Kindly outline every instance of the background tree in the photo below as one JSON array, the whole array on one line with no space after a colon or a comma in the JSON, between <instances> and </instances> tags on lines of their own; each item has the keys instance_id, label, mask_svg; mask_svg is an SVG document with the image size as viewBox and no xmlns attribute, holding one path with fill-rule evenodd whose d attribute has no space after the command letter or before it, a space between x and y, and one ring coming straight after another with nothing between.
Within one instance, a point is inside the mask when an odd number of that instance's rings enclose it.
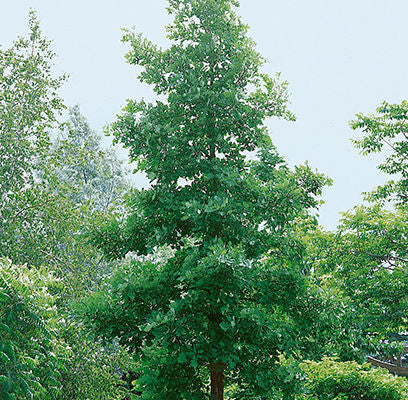
<instances>
[{"instance_id":1,"label":"background tree","mask_svg":"<svg viewBox=\"0 0 408 400\"><path fill-rule=\"evenodd\" d=\"M381 171L397 176L395 180L389 181L365 196L370 205L356 208L344 214L335 233L316 233L312 238L312 259L319 282L334 291L349 310L348 315L352 316L345 328L354 339L354 346L364 355L368 353L398 354L403 352L401 344L396 343L403 339L399 334L407 330L407 287L408 283L407 256L407 204L406 200L407 176L407 116L408 104L404 101L399 105L383 102L374 115L358 114L350 126L355 130L362 130L363 137L352 141L364 155L386 150L387 158L378 167ZM397 207L387 211L384 207L387 200Z\"/></svg>"},{"instance_id":2,"label":"background tree","mask_svg":"<svg viewBox=\"0 0 408 400\"><path fill-rule=\"evenodd\" d=\"M30 37L20 39L8 50L0 52L0 193L2 197L0 204L0 399L82 400L89 399L115 400L131 395L129 389L120 378L120 374L131 368L132 362L119 345L105 346L89 337L80 323L72 318L69 305L72 299L96 286L98 279L108 266L104 261L102 254L85 240L85 231L93 225L100 223L117 208L119 195L125 184L114 154L103 151L95 134L91 132L84 118L80 116L78 108L73 109L77 119L81 124L83 141L79 144L74 143L75 134L62 136L58 144L51 144L50 135L51 130L60 127L56 117L63 106L56 92L64 78L53 78L52 69L54 54L50 49L50 43L42 36L35 13L31 11L29 21ZM77 179L72 183L66 171L77 162L73 155L68 157L68 149L82 159L86 155L94 161L92 167L99 178L89 182L96 192L87 198L87 182ZM95 202L101 193L105 191L106 185L112 186L109 203L107 197L102 205ZM67 123L72 132L76 125Z\"/></svg>"},{"instance_id":3,"label":"background tree","mask_svg":"<svg viewBox=\"0 0 408 400\"><path fill-rule=\"evenodd\" d=\"M358 149L359 148L364 155L379 152L386 148L388 154L384 162L378 166L380 170L388 174L397 176L398 180L391 180L384 185L380 186L367 197L369 199L383 203L387 200L394 202L396 205L406 207L408 199L408 102L404 101L400 104L391 104L384 102L376 109L377 113L372 115L357 114L356 119L350 122L352 129L362 131L364 136L360 139L352 140Z\"/></svg>"},{"instance_id":4,"label":"background tree","mask_svg":"<svg viewBox=\"0 0 408 400\"><path fill-rule=\"evenodd\" d=\"M121 164L114 155L113 150L102 150L99 135L92 131L77 107L71 109L69 120L61 126L56 118L64 106L57 92L65 77L55 78L51 72L55 56L50 47L50 42L43 37L35 13L31 10L29 21L29 38L21 38L8 50L0 52L0 133L0 193L2 200L0 204L0 238L2 243L0 256L11 258L17 264L27 263L32 266L48 266L59 271L72 290L95 280L100 272L103 261L100 253L87 242L84 233L95 224L99 224L119 207L119 201L127 186ZM56 128L60 129L59 142L53 145L50 138L51 130Z\"/></svg>"},{"instance_id":5,"label":"background tree","mask_svg":"<svg viewBox=\"0 0 408 400\"><path fill-rule=\"evenodd\" d=\"M92 214L96 211L106 213L114 207L119 205L122 201L123 196L129 185L125 182L125 169L112 148L107 150L103 149L100 136L94 131L90 127L84 116L80 112L79 105L69 109L69 119L63 125L53 149L56 160L56 174L61 182L68 186L68 194L71 200L75 205L88 204Z\"/></svg>"},{"instance_id":6,"label":"background tree","mask_svg":"<svg viewBox=\"0 0 408 400\"><path fill-rule=\"evenodd\" d=\"M313 252L312 257L315 268L315 273L320 285L335 293L348 311L348 318L344 328L350 337L355 339L349 345L355 348L357 352L344 353L346 359L359 359L358 352L364 357L367 353L386 352L399 333L406 331L407 309L408 302L407 291L408 281L406 248L407 216L401 212L392 212L383 210L378 206L372 207L358 207L345 214L335 233L320 233L313 236Z\"/></svg>"},{"instance_id":7,"label":"background tree","mask_svg":"<svg viewBox=\"0 0 408 400\"><path fill-rule=\"evenodd\" d=\"M131 348L141 361L143 374L139 380L143 399L205 399L208 385L212 399L223 399L223 378L239 387L241 398L254 398L292 396L281 387L277 366L280 351L291 352L295 342L291 321L301 317L300 298L305 292L306 282L300 270L302 247L296 236L296 218L306 217L310 209L318 206L316 198L327 179L304 166L291 171L277 153L263 124L264 118L272 116L295 119L286 107L287 100L286 83L260 73L264 61L254 49L254 43L246 36L247 28L235 14L236 0L202 1L170 0L168 10L174 17L174 24L168 27L168 37L174 42L170 48L163 50L128 30L123 37L132 47L126 58L132 64L143 66L141 81L152 85L156 93L165 99L150 104L130 100L110 130L129 150L131 159L150 179L150 188L134 192L129 204L131 215L124 223L114 221L96 235L95 240L111 257L124 256L129 250L144 256L163 246L170 246L175 254L164 263L136 262L116 272L106 291L91 298L83 312L97 332L108 337L118 337L121 343ZM252 152L257 156L251 160L247 156Z\"/></svg>"},{"instance_id":8,"label":"background tree","mask_svg":"<svg viewBox=\"0 0 408 400\"><path fill-rule=\"evenodd\" d=\"M34 179L34 166L41 163L42 157L50 145L48 131L56 125L56 116L64 107L57 91L64 80L64 76L55 78L52 74L51 68L55 55L50 49L50 43L42 36L34 10L29 12L29 29L30 33L28 38L19 38L10 49L0 52L0 124L1 139L0 146L0 174L3 178L0 183L1 209L3 219L6 206L13 200L16 192L25 189Z\"/></svg>"},{"instance_id":9,"label":"background tree","mask_svg":"<svg viewBox=\"0 0 408 400\"><path fill-rule=\"evenodd\" d=\"M56 93L65 77L54 78L51 72L51 66L55 55L50 49L49 42L42 37L38 22L35 13L31 10L29 21L30 34L28 38L19 38L10 49L0 52L0 177L0 194L1 198L0 207L0 235L2 243L2 254L12 243L15 239L13 229L13 221L33 206L28 200L28 192L35 182L35 170L43 161L50 146L48 131L56 125L56 116L63 108L63 103Z\"/></svg>"}]
</instances>

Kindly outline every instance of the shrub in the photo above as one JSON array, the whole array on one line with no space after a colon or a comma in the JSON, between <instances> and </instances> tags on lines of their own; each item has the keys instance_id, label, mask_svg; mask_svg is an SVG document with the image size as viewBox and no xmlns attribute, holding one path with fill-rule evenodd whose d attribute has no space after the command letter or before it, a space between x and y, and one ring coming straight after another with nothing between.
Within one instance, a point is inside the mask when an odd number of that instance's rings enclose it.
<instances>
[{"instance_id":1,"label":"shrub","mask_svg":"<svg viewBox=\"0 0 408 400\"><path fill-rule=\"evenodd\" d=\"M387 370L380 368L375 369L370 364L359 364L355 362L339 362L333 359L325 358L321 362L309 361L302 364L301 367L308 377L306 385L309 391L310 400L406 400L408 397L408 383L405 378L397 377L390 374Z\"/></svg>"},{"instance_id":2,"label":"shrub","mask_svg":"<svg viewBox=\"0 0 408 400\"><path fill-rule=\"evenodd\" d=\"M131 392L132 386L120 379L120 376L134 369L134 364L125 351L118 346L104 346L86 335L81 325L71 318L67 310L62 310L57 307L60 293L63 289L63 281L55 277L52 273L45 270L13 265L9 261L0 258L0 400L102 400L132 399L136 397Z\"/></svg>"},{"instance_id":3,"label":"shrub","mask_svg":"<svg viewBox=\"0 0 408 400\"><path fill-rule=\"evenodd\" d=\"M12 399L52 399L58 397L62 385L60 372L64 357L70 351L65 344L58 340L55 333L58 323L58 317L54 297L50 292L52 288L56 288L60 283L52 274L44 271L31 270L24 266L15 266L6 260L0 260L0 398L5 400Z\"/></svg>"}]
</instances>

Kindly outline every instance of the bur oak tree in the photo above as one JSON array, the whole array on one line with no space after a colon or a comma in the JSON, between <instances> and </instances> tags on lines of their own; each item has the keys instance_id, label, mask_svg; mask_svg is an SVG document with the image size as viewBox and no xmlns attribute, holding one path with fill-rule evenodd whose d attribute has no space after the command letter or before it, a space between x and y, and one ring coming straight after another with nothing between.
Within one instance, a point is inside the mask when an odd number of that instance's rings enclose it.
<instances>
[{"instance_id":1,"label":"bur oak tree","mask_svg":"<svg viewBox=\"0 0 408 400\"><path fill-rule=\"evenodd\" d=\"M146 257L165 245L172 249L172 255L163 262L135 261L117 270L103 292L93 295L81 311L98 333L107 337L118 337L121 343L133 351L141 364L141 377L136 381L144 399L220 399L224 397L224 381L241 399L280 398L288 398L296 392L294 383L286 393L279 382L295 382L295 375L282 377L278 372L279 353L293 351L295 340L293 329L294 321L302 317L301 304L306 285L302 270L302 246L297 237L296 223L320 204L316 198L327 179L304 166L290 170L271 142L264 121L268 116L295 120L287 105L287 83L260 72L264 61L247 35L248 28L234 12L238 2L231 0L170 0L168 10L175 20L167 29L171 47L162 49L131 31L125 31L123 38L132 47L127 56L128 63L142 67L139 80L152 86L158 97L154 103L129 100L109 131L126 147L137 169L146 173L150 183L149 189L135 190L129 201L129 216L124 221L116 220L97 231L94 240L111 258L120 258L130 252Z\"/></svg>"}]
</instances>

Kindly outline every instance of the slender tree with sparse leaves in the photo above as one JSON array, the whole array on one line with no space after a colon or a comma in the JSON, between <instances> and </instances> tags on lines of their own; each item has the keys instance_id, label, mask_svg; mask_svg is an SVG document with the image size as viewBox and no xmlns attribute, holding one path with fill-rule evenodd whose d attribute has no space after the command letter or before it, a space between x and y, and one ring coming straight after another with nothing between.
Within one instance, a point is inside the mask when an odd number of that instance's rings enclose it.
<instances>
[{"instance_id":1,"label":"slender tree with sparse leaves","mask_svg":"<svg viewBox=\"0 0 408 400\"><path fill-rule=\"evenodd\" d=\"M38 20L34 11L30 11L29 18L29 36L25 38L21 37L7 50L0 49L0 174L0 221L13 216L9 213L10 203L15 203L18 193L29 187L33 183L35 176L35 168L40 165L50 146L49 130L57 125L56 117L64 107L62 101L57 93L65 77L53 77L52 68L55 56L50 47L50 42L42 36Z\"/></svg>"},{"instance_id":2,"label":"slender tree with sparse leaves","mask_svg":"<svg viewBox=\"0 0 408 400\"><path fill-rule=\"evenodd\" d=\"M39 171L43 169L51 145L49 131L58 125L57 118L64 106L57 92L65 77L54 77L52 70L55 54L51 51L50 43L42 34L35 12L30 10L29 19L29 35L25 38L21 37L7 50L0 49L0 239L1 243L0 256L6 256L14 259L13 248L20 248L20 253L26 252L20 240L24 233L30 230L27 216L47 202L41 194L43 187L38 185Z\"/></svg>"}]
</instances>

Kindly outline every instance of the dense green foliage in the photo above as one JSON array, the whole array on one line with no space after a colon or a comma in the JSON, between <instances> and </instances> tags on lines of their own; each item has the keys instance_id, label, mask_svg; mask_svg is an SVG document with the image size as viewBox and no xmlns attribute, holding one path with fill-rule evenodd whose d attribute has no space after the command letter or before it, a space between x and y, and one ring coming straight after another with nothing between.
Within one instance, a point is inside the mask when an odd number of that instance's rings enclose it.
<instances>
[{"instance_id":1,"label":"dense green foliage","mask_svg":"<svg viewBox=\"0 0 408 400\"><path fill-rule=\"evenodd\" d=\"M332 234L323 234L313 238L315 247L313 257L317 272L320 276L321 281L340 292L344 297L354 316L354 323L348 328L359 330L361 337L365 337L369 341L387 339L394 333L402 332L406 330L408 298L407 293L408 284L407 267L407 215L402 212L392 212L384 210L377 206L371 207L360 207L344 215L336 233Z\"/></svg>"},{"instance_id":2,"label":"dense green foliage","mask_svg":"<svg viewBox=\"0 0 408 400\"><path fill-rule=\"evenodd\" d=\"M332 321L322 321L317 315L331 312L324 308L321 297L307 284L307 279L289 265L283 265L268 259L256 266L243 258L242 251L235 249L228 252L222 247L214 248L212 256L198 261L190 247L182 250L189 253L189 261L184 261L183 269L174 272L177 257L159 262L130 261L117 269L102 293L95 294L89 301L86 316L97 332L106 337L119 337L122 344L133 349L141 348L137 355L142 362L140 370L142 374L136 383L145 396L169 396L184 390L180 396L190 397L192 392L201 399L200 388L206 380L206 373L209 356L221 357L230 370L228 380L240 394L240 398L255 398L269 392L271 399L287 391L286 395L292 394L294 384L285 388L285 378L280 378L279 351L310 356L318 356L325 346L316 342L320 337L327 341L328 331L335 333ZM220 313L217 331L209 316L214 309ZM330 340L326 350L336 348L335 338ZM229 290L220 288L220 282L225 282ZM213 300L208 293L218 293ZM165 370L160 365L168 365ZM173 297L168 301L169 293ZM185 371L180 375L180 369Z\"/></svg>"},{"instance_id":3,"label":"dense green foliage","mask_svg":"<svg viewBox=\"0 0 408 400\"><path fill-rule=\"evenodd\" d=\"M398 378L393 376L383 369L375 369L368 364L359 364L355 362L340 362L327 358L320 362L305 362L301 367L305 372L307 376L307 386L309 390L310 400L354 400L358 399L365 400L405 400L408 392L408 384L405 378Z\"/></svg>"},{"instance_id":4,"label":"dense green foliage","mask_svg":"<svg viewBox=\"0 0 408 400\"><path fill-rule=\"evenodd\" d=\"M62 284L49 273L44 271L30 270L26 267L18 267L10 265L7 261L0 261L0 327L1 331L0 350L0 378L2 386L0 390L2 399L19 399L32 397L36 399L57 398L61 388L61 368L69 352L68 346L60 342L56 337L58 321L58 315L55 308L55 300L50 291Z\"/></svg>"},{"instance_id":5,"label":"dense green foliage","mask_svg":"<svg viewBox=\"0 0 408 400\"><path fill-rule=\"evenodd\" d=\"M1 399L13 399L17 400L29 398L41 400L56 399L67 400L78 399L117 399L128 394L128 390L114 369L125 371L132 366L132 361L125 353L114 348L103 348L100 343L92 341L81 325L71 320L68 314L58 307L60 295L63 289L63 282L45 269L31 269L26 266L15 266L6 261L0 261L0 268L0 362Z\"/></svg>"}]
</instances>

